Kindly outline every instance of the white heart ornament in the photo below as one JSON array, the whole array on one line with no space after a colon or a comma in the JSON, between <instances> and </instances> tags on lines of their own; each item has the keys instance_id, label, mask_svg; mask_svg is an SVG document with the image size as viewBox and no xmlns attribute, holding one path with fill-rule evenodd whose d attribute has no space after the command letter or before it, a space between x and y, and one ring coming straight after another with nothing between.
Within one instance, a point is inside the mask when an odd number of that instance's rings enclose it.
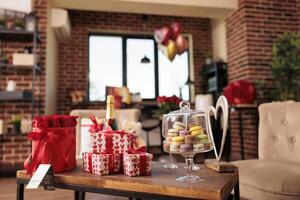
<instances>
[{"instance_id":1,"label":"white heart ornament","mask_svg":"<svg viewBox=\"0 0 300 200\"><path fill-rule=\"evenodd\" d=\"M222 156L223 151L225 143L227 131L228 123L228 102L225 96L224 97L223 95L219 97L216 104L216 107L210 106L207 111L206 116L207 119L206 122L207 131L212 141L214 149L215 157L216 155L216 160L219 162ZM218 154L217 150L214 139L211 126L211 121L210 116L213 115L216 121L218 117L218 112L221 107L223 119L223 121L221 121L223 126L222 125L223 130L222 137L221 145L219 153Z\"/></svg>"}]
</instances>

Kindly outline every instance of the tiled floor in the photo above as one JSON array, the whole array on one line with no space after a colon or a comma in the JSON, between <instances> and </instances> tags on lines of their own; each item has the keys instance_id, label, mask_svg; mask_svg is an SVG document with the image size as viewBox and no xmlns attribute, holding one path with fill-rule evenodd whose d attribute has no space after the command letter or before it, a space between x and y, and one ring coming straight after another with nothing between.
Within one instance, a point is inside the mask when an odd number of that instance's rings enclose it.
<instances>
[{"instance_id":1,"label":"tiled floor","mask_svg":"<svg viewBox=\"0 0 300 200\"><path fill-rule=\"evenodd\" d=\"M74 191L56 189L55 191L46 191L42 189L44 188L40 188L37 190L25 190L25 200L73 200L74 198ZM14 178L6 178L0 177L0 200L15 200L16 198L16 179ZM86 196L86 200L127 200L128 198L121 197L117 197L97 194L87 193Z\"/></svg>"}]
</instances>

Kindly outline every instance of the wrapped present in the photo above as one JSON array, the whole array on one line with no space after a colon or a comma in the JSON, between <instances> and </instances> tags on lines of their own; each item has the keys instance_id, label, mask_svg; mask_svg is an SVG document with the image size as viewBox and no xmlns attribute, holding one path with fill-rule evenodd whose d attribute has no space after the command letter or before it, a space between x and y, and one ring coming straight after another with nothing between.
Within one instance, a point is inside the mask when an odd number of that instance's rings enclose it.
<instances>
[{"instance_id":1,"label":"wrapped present","mask_svg":"<svg viewBox=\"0 0 300 200\"><path fill-rule=\"evenodd\" d=\"M99 153L112 154L110 153L116 154L120 154L128 152L131 148L135 145L136 137L133 133L128 133L124 131L115 131L109 129L96 132L90 132L91 138L91 143L92 149L94 153Z\"/></svg>"},{"instance_id":2,"label":"wrapped present","mask_svg":"<svg viewBox=\"0 0 300 200\"><path fill-rule=\"evenodd\" d=\"M82 152L83 164L83 169L88 172L99 175L105 175L110 174L119 173L121 164L121 155L119 154L98 154L90 152L84 152L83 154Z\"/></svg>"},{"instance_id":3,"label":"wrapped present","mask_svg":"<svg viewBox=\"0 0 300 200\"><path fill-rule=\"evenodd\" d=\"M30 175L35 171L40 164L51 164L53 169L54 173L64 172L76 168L76 157L75 153L76 149L76 116L58 115L52 115L54 116L35 117L33 121L33 132L28 134L28 139L32 141L32 152L30 156L26 159L24 163L24 167Z\"/></svg>"},{"instance_id":4,"label":"wrapped present","mask_svg":"<svg viewBox=\"0 0 300 200\"><path fill-rule=\"evenodd\" d=\"M128 175L129 176L142 176L151 175L152 167L152 161L153 155L145 152L145 147L141 147L142 148L140 148L136 150L129 149L131 150L127 153L123 154L123 168L124 174Z\"/></svg>"}]
</instances>

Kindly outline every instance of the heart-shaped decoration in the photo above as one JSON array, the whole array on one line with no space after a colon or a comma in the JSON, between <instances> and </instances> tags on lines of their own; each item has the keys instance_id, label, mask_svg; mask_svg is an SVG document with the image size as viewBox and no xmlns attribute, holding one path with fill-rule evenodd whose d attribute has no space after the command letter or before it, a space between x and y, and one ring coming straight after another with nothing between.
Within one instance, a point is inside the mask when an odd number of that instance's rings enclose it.
<instances>
[{"instance_id":1,"label":"heart-shaped decoration","mask_svg":"<svg viewBox=\"0 0 300 200\"><path fill-rule=\"evenodd\" d=\"M222 156L223 150L224 148L227 131L228 123L228 102L225 96L224 97L223 95L219 97L216 104L216 107L210 106L206 114L207 119L206 122L207 131L213 143L214 151L216 158L217 161L219 162ZM220 108L222 111L223 121L221 121L222 123L223 132L222 134L222 138L220 150L221 151L217 152L211 126L211 121L210 116L212 115L217 121L218 116L218 112Z\"/></svg>"}]
</instances>

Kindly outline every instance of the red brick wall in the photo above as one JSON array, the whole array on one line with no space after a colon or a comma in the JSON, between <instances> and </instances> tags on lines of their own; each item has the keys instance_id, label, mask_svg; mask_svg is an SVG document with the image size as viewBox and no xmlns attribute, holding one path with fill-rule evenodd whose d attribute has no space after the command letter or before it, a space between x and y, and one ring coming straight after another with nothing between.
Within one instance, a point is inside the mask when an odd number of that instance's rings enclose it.
<instances>
[{"instance_id":1,"label":"red brick wall","mask_svg":"<svg viewBox=\"0 0 300 200\"><path fill-rule=\"evenodd\" d=\"M265 91L272 87L272 75L270 70L270 66L272 53L272 45L277 40L278 36L287 31L297 31L299 28L299 2L296 0L288 0L284 1L280 0L239 0L238 5L239 9L227 18L227 34L228 56L228 65L229 83L241 79L245 79L255 83L258 81L263 81L261 86L257 88L259 92ZM257 116L252 110L248 110L245 119L243 120L245 137L244 138L245 144L253 144L244 148L249 157L247 158L252 158L257 157L257 145L255 141L257 140L257 127L253 121ZM232 154L236 155L240 150L239 146L238 123L236 119L236 112L231 115L236 120L232 120L232 126L236 128L232 128ZM259 103L268 100L261 96L259 98Z\"/></svg>"},{"instance_id":2,"label":"red brick wall","mask_svg":"<svg viewBox=\"0 0 300 200\"><path fill-rule=\"evenodd\" d=\"M23 164L24 160L28 157L31 152L31 143L27 138L25 135L9 135L5 136L1 136L0 139L0 144L1 142L0 149L0 174L9 171L23 168Z\"/></svg>"},{"instance_id":3,"label":"red brick wall","mask_svg":"<svg viewBox=\"0 0 300 200\"><path fill-rule=\"evenodd\" d=\"M72 26L72 34L71 41L66 44L62 44L59 46L58 71L58 100L57 104L59 113L68 113L70 110L67 103L66 98L70 90L86 90L88 81L87 73L88 67L88 51L87 47L88 41L88 33L92 31L126 32L127 33L140 33L145 32L151 35L155 29L163 25L178 21L183 25L183 29L185 33L189 33L193 35L195 78L196 93L200 93L200 69L203 63L205 54L211 51L212 47L211 36L210 20L203 18L170 17L162 16L149 16L148 21L143 21L142 16L137 14L113 13L106 12L76 11L72 10L69 12ZM88 106L91 108L99 108L100 104L95 104Z\"/></svg>"},{"instance_id":4,"label":"red brick wall","mask_svg":"<svg viewBox=\"0 0 300 200\"><path fill-rule=\"evenodd\" d=\"M0 175L3 171L12 170L18 168L23 168L23 162L28 156L31 150L31 146L26 135L22 135L16 136L9 135L5 136L0 136ZM38 52L40 65L43 70L36 80L36 84L40 78L41 84L41 113L44 114L45 102L45 62L46 40L47 10L48 0L37 0L35 3L35 8L39 21L38 27L41 41L39 44ZM17 90L32 89L32 70L15 70L11 69L1 71L1 79L0 90L5 90L7 80L13 80L17 82ZM25 102L6 102L4 103L0 102L0 119L4 119L7 124L12 118L12 116L20 116L23 118L31 118L31 112L32 110L31 103ZM31 43L17 42L9 42L3 41L3 52L7 55L18 51L22 51L25 46ZM39 90L37 86L34 94L36 102L35 114L38 114L37 106Z\"/></svg>"}]
</instances>

